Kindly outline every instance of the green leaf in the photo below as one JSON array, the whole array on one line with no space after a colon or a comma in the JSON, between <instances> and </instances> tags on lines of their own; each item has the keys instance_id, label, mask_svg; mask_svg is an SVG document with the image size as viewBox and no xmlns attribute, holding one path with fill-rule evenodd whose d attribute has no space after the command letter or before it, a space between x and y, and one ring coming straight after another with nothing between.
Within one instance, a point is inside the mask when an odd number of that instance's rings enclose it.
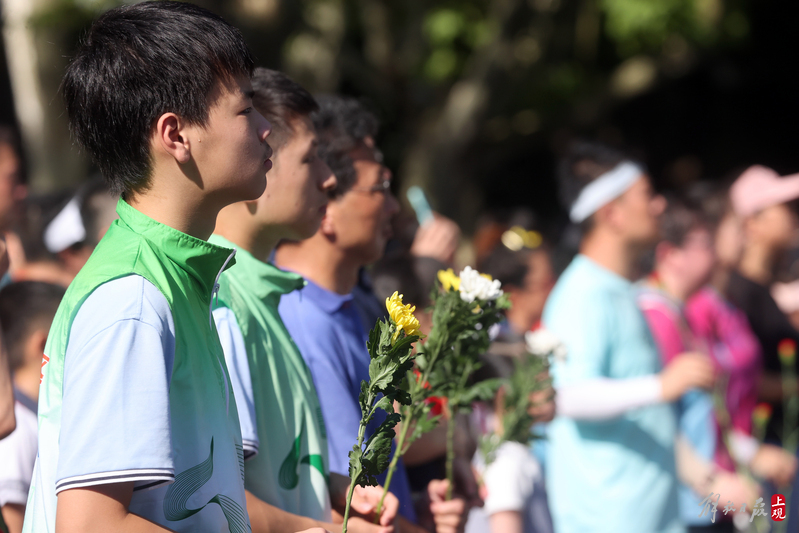
<instances>
[{"instance_id":1,"label":"green leaf","mask_svg":"<svg viewBox=\"0 0 799 533\"><path fill-rule=\"evenodd\" d=\"M481 381L464 390L462 397L462 403L470 404L476 401L485 401L491 399L496 393L499 387L503 384L504 380L498 378Z\"/></svg>"},{"instance_id":2,"label":"green leaf","mask_svg":"<svg viewBox=\"0 0 799 533\"><path fill-rule=\"evenodd\" d=\"M382 409L388 413L394 413L393 400L387 396L384 396L377 401L376 407Z\"/></svg>"},{"instance_id":3,"label":"green leaf","mask_svg":"<svg viewBox=\"0 0 799 533\"><path fill-rule=\"evenodd\" d=\"M377 486L377 482L375 476L382 474L386 469L390 462L391 446L395 435L394 428L401 419L401 416L397 413L393 413L388 416L371 437L367 440L361 461L364 473L367 478L367 483L372 486Z\"/></svg>"}]
</instances>

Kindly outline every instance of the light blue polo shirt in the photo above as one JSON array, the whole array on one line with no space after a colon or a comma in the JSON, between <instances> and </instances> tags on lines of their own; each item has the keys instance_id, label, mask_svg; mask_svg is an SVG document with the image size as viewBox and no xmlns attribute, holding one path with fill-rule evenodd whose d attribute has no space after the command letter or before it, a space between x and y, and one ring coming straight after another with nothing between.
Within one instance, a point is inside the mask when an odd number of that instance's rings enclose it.
<instances>
[{"instance_id":1,"label":"light blue polo shirt","mask_svg":"<svg viewBox=\"0 0 799 533\"><path fill-rule=\"evenodd\" d=\"M619 417L601 421L582 421L560 416L550 424L546 474L552 515L556 531L560 533L615 533L624 532L647 533L684 532L679 519L674 453L674 444L677 426L675 408L669 404L657 404L632 410ZM660 371L659 356L644 317L637 307L633 285L627 280L601 267L583 255L578 255L559 279L546 304L543 318L544 326L566 344L568 355L564 362L554 362L552 369L555 388L597 378L625 379L655 374Z\"/></svg>"},{"instance_id":2,"label":"light blue polo shirt","mask_svg":"<svg viewBox=\"0 0 799 533\"><path fill-rule=\"evenodd\" d=\"M339 295L308 280L304 288L283 295L278 308L284 323L311 372L320 402L328 438L330 471L348 476L349 452L357 442L361 413L359 399L361 380L369 380L370 357L366 347L368 332L364 330L362 319L355 304L353 294ZM412 522L416 521L409 483L401 458L389 489L400 502L400 514ZM379 410L367 428L367 439L387 416ZM385 473L377 477L380 484L385 482Z\"/></svg>"}]
</instances>

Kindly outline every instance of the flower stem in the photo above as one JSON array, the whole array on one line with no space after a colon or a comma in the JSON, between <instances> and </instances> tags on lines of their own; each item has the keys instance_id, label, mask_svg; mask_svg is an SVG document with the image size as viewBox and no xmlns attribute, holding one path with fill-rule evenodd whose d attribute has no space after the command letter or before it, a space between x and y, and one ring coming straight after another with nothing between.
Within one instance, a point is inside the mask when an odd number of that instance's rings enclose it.
<instances>
[{"instance_id":1,"label":"flower stem","mask_svg":"<svg viewBox=\"0 0 799 533\"><path fill-rule=\"evenodd\" d=\"M446 502L452 499L454 479L454 469L453 471L455 453L454 448L455 422L458 412L457 408L452 402L448 402L451 407L450 414L450 418L447 429L446 442L447 446L446 465L446 472L447 480L449 481L446 494Z\"/></svg>"},{"instance_id":2,"label":"flower stem","mask_svg":"<svg viewBox=\"0 0 799 533\"><path fill-rule=\"evenodd\" d=\"M383 488L383 492L376 508L374 522L377 525L382 510L385 498L388 494L390 485L400 457L402 456L404 451L403 448L408 431L411 424L410 417L403 417L403 421L402 428L398 437L396 449L388 468L385 482Z\"/></svg>"},{"instance_id":3,"label":"flower stem","mask_svg":"<svg viewBox=\"0 0 799 533\"><path fill-rule=\"evenodd\" d=\"M351 507L351 503L353 496L356 483L353 479L351 479L346 501L342 529L342 533L347 533L348 520ZM374 407L370 414L366 419L362 418L359 427L358 441L357 445L359 449L362 449L365 434L366 426L374 411ZM374 404L374 396L369 390L369 394L370 404ZM357 480L358 475L354 476Z\"/></svg>"},{"instance_id":4,"label":"flower stem","mask_svg":"<svg viewBox=\"0 0 799 533\"><path fill-rule=\"evenodd\" d=\"M345 510L343 520L342 529L342 533L347 533L347 529L349 516L351 505L351 501L354 493L355 483L351 482L347 495Z\"/></svg>"}]
</instances>

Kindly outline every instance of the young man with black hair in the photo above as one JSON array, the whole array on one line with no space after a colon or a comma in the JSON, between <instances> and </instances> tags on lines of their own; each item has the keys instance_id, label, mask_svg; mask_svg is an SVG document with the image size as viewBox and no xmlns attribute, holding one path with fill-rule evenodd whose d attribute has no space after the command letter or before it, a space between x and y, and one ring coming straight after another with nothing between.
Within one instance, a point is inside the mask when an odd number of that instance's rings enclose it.
<instances>
[{"instance_id":1,"label":"young man with black hair","mask_svg":"<svg viewBox=\"0 0 799 533\"><path fill-rule=\"evenodd\" d=\"M156 531L250 532L243 480L243 452L236 404L210 308L218 275L234 262L232 250L208 243L220 209L234 202L256 198L264 192L271 150L266 142L270 124L252 107L252 58L239 31L212 13L188 3L164 1L127 5L107 11L95 21L67 70L62 86L72 133L80 145L90 153L114 192L121 193L116 220L67 291L52 325L45 350L39 399L39 448L23 531L44 533Z\"/></svg>"},{"instance_id":2,"label":"young man with black hair","mask_svg":"<svg viewBox=\"0 0 799 533\"><path fill-rule=\"evenodd\" d=\"M711 387L714 372L708 358L700 354L680 354L661 372L658 353L644 318L637 306L631 279L639 254L654 243L658 234L658 217L665 207L665 200L654 193L646 170L614 150L594 144L578 144L560 167L561 190L572 221L585 230L579 253L556 283L544 310L543 325L569 349L565 361L554 361L552 371L558 396L556 417L548 428L547 481L555 530L562 533L635 531L641 533L684 531L678 517L674 449L676 416L671 403L692 387Z\"/></svg>"},{"instance_id":3,"label":"young man with black hair","mask_svg":"<svg viewBox=\"0 0 799 533\"><path fill-rule=\"evenodd\" d=\"M245 456L245 485L253 531L291 532L303 527L323 526L332 531L342 526L331 523L331 494L336 505L343 501L350 479L329 471L326 431L316 390L308 368L277 312L281 297L304 286L302 276L279 269L269 262L273 250L281 239L302 240L315 234L327 208L328 194L335 186L336 178L318 154L318 143L310 115L319 108L307 91L280 72L257 67L253 76L254 106L271 123L270 145L274 151L266 191L258 200L235 203L221 210L211 242L226 247L238 247L237 266L221 275L219 297L214 315L238 402ZM390 532L397 504L393 496L379 526L361 518L350 518L349 531ZM357 487L354 510L371 513L383 489Z\"/></svg>"},{"instance_id":4,"label":"young man with black hair","mask_svg":"<svg viewBox=\"0 0 799 533\"><path fill-rule=\"evenodd\" d=\"M50 326L65 291L62 287L47 283L31 281L10 284L0 291L0 325L9 357L9 364L13 377L17 426L16 430L0 442L0 454L4 459L0 463L0 511L10 533L22 532L23 518L37 451L37 405L42 357Z\"/></svg>"},{"instance_id":5,"label":"young man with black hair","mask_svg":"<svg viewBox=\"0 0 799 533\"><path fill-rule=\"evenodd\" d=\"M399 204L390 191L391 173L382 163L381 155L375 144L378 120L357 101L336 96L317 98L321 109L312 116L320 144L320 153L336 176L337 182L318 231L305 241L281 243L276 255L277 266L301 274L307 281L306 287L285 295L281 300L279 310L287 328L295 340L309 368L321 402L322 413L327 426L330 470L345 475L348 470L348 454L356 440L361 415L358 400L361 381L368 378L369 355L365 348L367 331L355 306L353 294L361 268L380 259L391 232L391 219L399 211ZM462 527L465 504L463 500L443 501L447 482L435 481L430 484L431 509L438 533L459 531ZM401 460L390 489L400 499L401 531L414 531L416 518L404 467ZM380 421L377 417L369 427L372 431Z\"/></svg>"}]
</instances>

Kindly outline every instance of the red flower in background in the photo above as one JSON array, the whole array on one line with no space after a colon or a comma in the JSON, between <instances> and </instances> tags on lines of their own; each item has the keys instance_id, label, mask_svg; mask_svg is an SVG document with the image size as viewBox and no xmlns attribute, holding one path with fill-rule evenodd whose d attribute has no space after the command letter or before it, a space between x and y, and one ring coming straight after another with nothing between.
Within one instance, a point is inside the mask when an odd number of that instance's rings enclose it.
<instances>
[{"instance_id":1,"label":"red flower in background","mask_svg":"<svg viewBox=\"0 0 799 533\"><path fill-rule=\"evenodd\" d=\"M796 343L793 339L787 338L781 341L778 345L778 354L781 361L784 365L792 365L795 359L796 355Z\"/></svg>"},{"instance_id":2,"label":"red flower in background","mask_svg":"<svg viewBox=\"0 0 799 533\"><path fill-rule=\"evenodd\" d=\"M425 400L426 404L431 406L431 411L430 411L433 416L438 416L442 414L446 405L446 397L431 396ZM413 370L417 380L421 379L421 373L416 369ZM425 390L430 388L429 382L426 382L422 386Z\"/></svg>"}]
</instances>

